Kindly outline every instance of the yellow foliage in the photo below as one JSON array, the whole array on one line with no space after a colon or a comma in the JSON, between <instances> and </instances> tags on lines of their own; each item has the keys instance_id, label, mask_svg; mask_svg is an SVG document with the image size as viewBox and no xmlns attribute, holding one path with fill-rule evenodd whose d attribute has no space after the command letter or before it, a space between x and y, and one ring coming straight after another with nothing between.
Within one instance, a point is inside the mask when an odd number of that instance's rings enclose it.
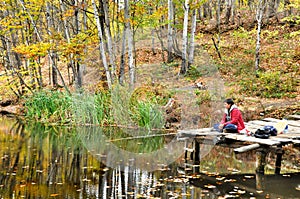
<instances>
[{"instance_id":1,"label":"yellow foliage","mask_svg":"<svg viewBox=\"0 0 300 199\"><path fill-rule=\"evenodd\" d=\"M40 43L33 44L29 45L21 44L17 46L12 50L15 52L21 54L28 58L35 58L40 56L41 57L42 57L46 55L48 50L51 48L51 44L49 43L40 42Z\"/></svg>"}]
</instances>

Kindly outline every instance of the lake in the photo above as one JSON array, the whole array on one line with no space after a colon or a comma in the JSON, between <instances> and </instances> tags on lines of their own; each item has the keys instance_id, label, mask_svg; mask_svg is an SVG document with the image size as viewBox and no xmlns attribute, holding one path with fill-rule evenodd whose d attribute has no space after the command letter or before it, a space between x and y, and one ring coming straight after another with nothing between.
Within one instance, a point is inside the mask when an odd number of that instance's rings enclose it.
<instances>
[{"instance_id":1,"label":"lake","mask_svg":"<svg viewBox=\"0 0 300 199\"><path fill-rule=\"evenodd\" d=\"M215 145L214 141L200 144L197 152L191 150L196 143L194 139L178 139L174 133L133 129L103 128L96 126L80 126L76 127L43 125L38 123L30 123L7 117L0 117L1 161L0 168L0 198L7 198L188 198L300 198L300 173L299 148L291 148L288 153L283 155L283 161L280 175L274 175L275 166L273 154L268 154L268 163L265 167L265 175L256 173L256 160L255 151L239 154L234 154L233 149Z\"/></svg>"}]
</instances>

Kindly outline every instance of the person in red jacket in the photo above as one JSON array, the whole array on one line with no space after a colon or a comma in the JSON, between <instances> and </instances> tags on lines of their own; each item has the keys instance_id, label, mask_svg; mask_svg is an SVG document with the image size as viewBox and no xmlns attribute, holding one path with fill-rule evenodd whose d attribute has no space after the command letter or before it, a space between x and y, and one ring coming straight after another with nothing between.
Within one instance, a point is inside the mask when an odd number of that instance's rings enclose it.
<instances>
[{"instance_id":1,"label":"person in red jacket","mask_svg":"<svg viewBox=\"0 0 300 199\"><path fill-rule=\"evenodd\" d=\"M225 112L222 119L220 124L219 125L219 129L222 131L227 132L238 133L247 134L248 132L246 128L245 127L244 121L241 113L237 106L235 105L233 100L231 98L224 100Z\"/></svg>"}]
</instances>

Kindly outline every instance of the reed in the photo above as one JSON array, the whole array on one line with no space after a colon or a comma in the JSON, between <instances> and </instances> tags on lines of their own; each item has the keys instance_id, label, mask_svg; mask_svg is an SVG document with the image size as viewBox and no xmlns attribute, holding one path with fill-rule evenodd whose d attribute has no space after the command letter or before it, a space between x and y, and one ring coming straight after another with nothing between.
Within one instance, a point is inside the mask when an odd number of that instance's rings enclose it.
<instances>
[{"instance_id":1,"label":"reed","mask_svg":"<svg viewBox=\"0 0 300 199\"><path fill-rule=\"evenodd\" d=\"M25 104L26 116L27 119L33 120L45 123L67 124L78 125L112 125L133 126L142 127L148 129L158 129L163 127L164 123L163 115L159 105L154 98L148 100L146 99L141 100L137 99L132 100L131 92L126 92L120 88L115 88L118 89L111 92L103 92L95 94L84 93L74 93L70 95L66 93L57 91L43 91L37 92L26 100Z\"/></svg>"},{"instance_id":2,"label":"reed","mask_svg":"<svg viewBox=\"0 0 300 199\"><path fill-rule=\"evenodd\" d=\"M60 122L62 123L67 122L70 118L69 119L70 113L70 108L72 100L71 95L70 97L67 93L56 91L40 91L35 93L31 96L27 98L25 102L26 118L29 119L33 119L37 121L46 122Z\"/></svg>"},{"instance_id":3,"label":"reed","mask_svg":"<svg viewBox=\"0 0 300 199\"><path fill-rule=\"evenodd\" d=\"M164 120L162 112L159 108L159 107L156 103L145 101L139 101L132 107L131 112L131 116L138 126L143 127L145 127L147 129L157 129L162 128L164 124Z\"/></svg>"}]
</instances>

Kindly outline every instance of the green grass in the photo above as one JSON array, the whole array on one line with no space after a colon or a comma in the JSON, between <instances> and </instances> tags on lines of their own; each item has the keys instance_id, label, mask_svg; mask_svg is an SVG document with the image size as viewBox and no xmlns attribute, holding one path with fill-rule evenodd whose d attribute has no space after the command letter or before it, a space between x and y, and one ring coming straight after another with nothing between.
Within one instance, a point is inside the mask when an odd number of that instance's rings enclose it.
<instances>
[{"instance_id":1,"label":"green grass","mask_svg":"<svg viewBox=\"0 0 300 199\"><path fill-rule=\"evenodd\" d=\"M146 99L139 99L140 95L133 95L124 88L119 87L110 92L105 91L96 94L78 93L74 93L71 95L65 92L53 91L40 91L27 98L25 104L25 113L28 120L38 121L44 123L48 123L80 125L111 125L113 124L129 126L138 126L148 129L159 128L163 128L164 120L162 110L160 109L161 105L159 103L162 99L156 96L151 92L146 90Z\"/></svg>"},{"instance_id":2,"label":"green grass","mask_svg":"<svg viewBox=\"0 0 300 199\"><path fill-rule=\"evenodd\" d=\"M57 122L64 123L69 121L70 112L70 108L72 103L72 98L66 93L61 92L57 91L40 91L33 94L33 95L26 99L25 106L26 114L26 118L29 119L33 119L37 121L46 122Z\"/></svg>"}]
</instances>

